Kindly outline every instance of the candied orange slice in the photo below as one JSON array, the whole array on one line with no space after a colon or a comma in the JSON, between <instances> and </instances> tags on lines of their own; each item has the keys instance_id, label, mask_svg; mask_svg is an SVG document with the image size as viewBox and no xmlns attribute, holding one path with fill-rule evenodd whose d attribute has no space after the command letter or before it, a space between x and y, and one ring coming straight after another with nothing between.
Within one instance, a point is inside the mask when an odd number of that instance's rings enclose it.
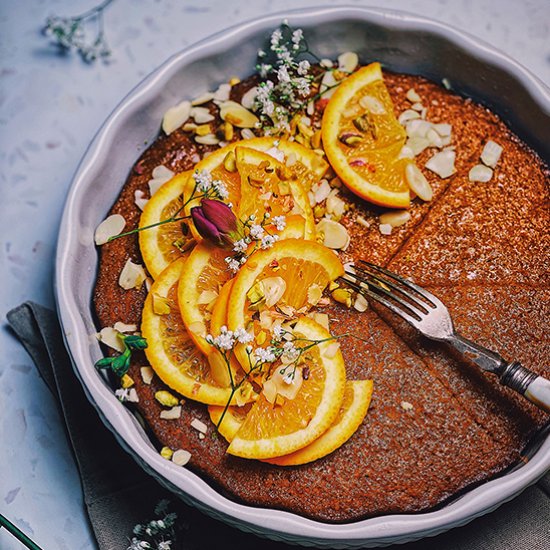
<instances>
[{"instance_id":1,"label":"candied orange slice","mask_svg":"<svg viewBox=\"0 0 550 550\"><path fill-rule=\"evenodd\" d=\"M307 193L301 183L292 177L290 171L286 166L270 155L247 147L235 147L236 166L241 178L240 200L238 204L238 219L245 220L253 215L258 220L262 220L265 213L269 213L271 217L292 215L301 215L305 221L305 231L304 238L309 239L315 237L315 222Z\"/></svg>"},{"instance_id":2,"label":"candied orange slice","mask_svg":"<svg viewBox=\"0 0 550 550\"><path fill-rule=\"evenodd\" d=\"M168 266L155 281L147 297L142 314L142 334L148 343L145 353L151 366L165 384L185 397L208 404L225 405L231 400L231 388L218 385L212 375L209 361L198 349L189 335L182 321L177 300L177 291L182 269L186 262L186 257L177 260Z\"/></svg>"},{"instance_id":3,"label":"candied orange slice","mask_svg":"<svg viewBox=\"0 0 550 550\"><path fill-rule=\"evenodd\" d=\"M227 407L212 405L208 407L208 410L211 421L215 424L219 433L229 442L231 442L237 433L249 412L251 407L251 403L248 403L241 407L234 405Z\"/></svg>"},{"instance_id":4,"label":"candied orange slice","mask_svg":"<svg viewBox=\"0 0 550 550\"><path fill-rule=\"evenodd\" d=\"M344 362L340 349L333 350L334 342L322 341L330 337L330 333L315 321L305 317L300 319L294 328L294 334L301 339L320 341L302 354L298 368L308 368L308 375L303 380L295 396L291 399L284 399L280 402L271 403L263 392L259 396L251 408L240 428L233 438L227 450L229 454L246 458L265 459L289 454L308 445L329 428L337 416L343 401L346 377ZM272 374L282 366L276 362L271 369Z\"/></svg>"},{"instance_id":5,"label":"candied orange slice","mask_svg":"<svg viewBox=\"0 0 550 550\"><path fill-rule=\"evenodd\" d=\"M180 283L178 287L178 302L183 322L191 338L203 353L208 354L212 351L212 346L205 339L206 335L210 333L210 319L213 309L222 287L233 275L224 259L231 253L225 249L217 246L203 239L195 247L182 267Z\"/></svg>"},{"instance_id":6,"label":"candied orange slice","mask_svg":"<svg viewBox=\"0 0 550 550\"><path fill-rule=\"evenodd\" d=\"M373 389L373 380L362 380L360 381L347 381L343 401L336 419L328 429L310 444L292 453L278 457L265 460L269 463L282 466L290 466L308 463L328 455L343 445L355 432L363 421L369 408ZM231 407L232 411L238 407Z\"/></svg>"},{"instance_id":7,"label":"candied orange slice","mask_svg":"<svg viewBox=\"0 0 550 550\"><path fill-rule=\"evenodd\" d=\"M284 311L287 316L293 312L302 314L312 308L310 289L314 288L320 295L329 283L344 273L341 261L331 250L316 242L306 242L300 239L287 239L278 241L269 249L255 252L239 271L235 279L228 306L228 329L233 330L244 328L256 336L258 332L257 322L252 319L258 308L254 300L254 289L265 281L274 282L280 286L280 295L276 302L267 307ZM244 370L248 370L248 359L243 344L238 344L235 349L235 353Z\"/></svg>"},{"instance_id":8,"label":"candied orange slice","mask_svg":"<svg viewBox=\"0 0 550 550\"><path fill-rule=\"evenodd\" d=\"M182 211L183 201L183 193L187 180L192 172L187 171L176 175L158 189L146 204L141 215L139 224L140 228L149 227L139 232L139 246L146 268L154 279L171 263L182 256L188 248L192 247L194 243L187 226L182 221L166 223L153 226L178 214L184 215Z\"/></svg>"},{"instance_id":9,"label":"candied orange slice","mask_svg":"<svg viewBox=\"0 0 550 550\"><path fill-rule=\"evenodd\" d=\"M322 123L322 136L323 146L330 164L347 187L358 196L379 205L398 208L408 207L410 203L410 195L405 176L405 168L411 160L398 158L406 139L406 133L395 117L393 104L383 80L380 63L373 63L358 70L341 83L329 101L324 113Z\"/></svg>"}]
</instances>

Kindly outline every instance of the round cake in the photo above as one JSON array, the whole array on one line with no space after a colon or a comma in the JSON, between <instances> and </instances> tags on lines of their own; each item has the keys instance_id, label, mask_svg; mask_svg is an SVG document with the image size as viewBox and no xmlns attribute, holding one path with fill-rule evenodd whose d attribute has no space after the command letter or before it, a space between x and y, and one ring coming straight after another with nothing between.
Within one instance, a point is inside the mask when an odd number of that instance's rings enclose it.
<instances>
[{"instance_id":1,"label":"round cake","mask_svg":"<svg viewBox=\"0 0 550 550\"><path fill-rule=\"evenodd\" d=\"M216 432L205 405L186 398L177 419L160 418L164 408L154 396L160 390L172 391L157 376L145 381L139 370L148 363L142 352L133 353L129 372L138 400L130 405L141 414L157 448L183 449L191 453L187 466L231 499L252 505L285 510L324 522L348 522L378 515L425 511L441 505L449 499L527 459L522 452L549 420L547 415L446 346L425 339L386 310L373 304L362 312L331 300L321 311L329 316L332 334L361 336L340 339L348 379L371 379L375 383L371 404L364 421L346 443L326 457L298 466L279 466L226 454L228 443ZM490 110L422 77L384 72L384 80L394 105L396 117L415 109L432 123L452 126L451 150L455 153L454 172L446 178L424 169L434 195L430 201L412 199L405 224L384 231L379 217L389 210L361 199L343 187L338 190L347 207L340 221L351 237L349 247L339 253L343 262L370 261L407 277L435 294L448 306L458 333L548 377L550 298L549 282L550 192L548 166ZM154 170L161 165L176 173L193 169L198 160L221 146L197 142L193 127L181 126L153 142L136 163L110 213L123 215L127 231L138 228L141 212L137 198L148 199ZM94 301L99 327L111 327L118 323L140 326L147 287L122 289L118 279L128 259L142 265L137 233L102 244ZM489 139L503 148L489 181L472 181L471 173ZM259 78L255 76L245 81L231 83L230 100L240 103ZM312 126L319 123L327 102L320 100L309 114ZM417 166L424 167L434 153L427 147L415 155ZM214 101L202 103L217 123L222 120ZM245 138L250 132L236 132L228 141Z\"/></svg>"}]
</instances>

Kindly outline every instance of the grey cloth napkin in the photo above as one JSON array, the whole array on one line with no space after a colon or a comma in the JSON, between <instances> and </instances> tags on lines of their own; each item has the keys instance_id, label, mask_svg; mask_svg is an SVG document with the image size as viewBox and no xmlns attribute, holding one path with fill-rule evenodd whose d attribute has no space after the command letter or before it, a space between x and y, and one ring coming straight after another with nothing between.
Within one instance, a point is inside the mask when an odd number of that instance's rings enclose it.
<instances>
[{"instance_id":1,"label":"grey cloth napkin","mask_svg":"<svg viewBox=\"0 0 550 550\"><path fill-rule=\"evenodd\" d=\"M172 549L198 550L224 548L281 550L292 548L282 543L264 540L237 530L206 516L180 501L144 472L118 444L107 428L103 426L74 373L64 345L58 320L54 312L31 302L27 302L7 313L8 322L34 362L44 380L58 401L80 474L85 505L100 550L124 550L128 547L134 525L154 519L153 508L162 497L171 500L178 515L178 543ZM550 473L537 484L525 490L520 496L491 513L464 526L430 539L391 547L396 550L550 550Z\"/></svg>"}]
</instances>

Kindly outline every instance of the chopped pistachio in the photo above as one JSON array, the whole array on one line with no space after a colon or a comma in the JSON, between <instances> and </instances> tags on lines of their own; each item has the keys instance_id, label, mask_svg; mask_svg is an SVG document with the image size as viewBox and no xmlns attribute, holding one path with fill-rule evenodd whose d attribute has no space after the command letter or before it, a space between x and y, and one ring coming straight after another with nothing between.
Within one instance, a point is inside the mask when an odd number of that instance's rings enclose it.
<instances>
[{"instance_id":1,"label":"chopped pistachio","mask_svg":"<svg viewBox=\"0 0 550 550\"><path fill-rule=\"evenodd\" d=\"M169 407L173 407L179 404L179 400L174 395L169 392L165 390L160 390L155 393L155 398L158 402L164 406Z\"/></svg>"}]
</instances>

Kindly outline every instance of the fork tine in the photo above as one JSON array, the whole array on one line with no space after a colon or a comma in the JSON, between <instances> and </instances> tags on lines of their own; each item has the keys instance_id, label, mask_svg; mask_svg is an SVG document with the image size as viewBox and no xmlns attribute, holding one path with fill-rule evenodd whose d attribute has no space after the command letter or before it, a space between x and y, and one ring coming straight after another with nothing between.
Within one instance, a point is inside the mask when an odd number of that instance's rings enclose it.
<instances>
[{"instance_id":1,"label":"fork tine","mask_svg":"<svg viewBox=\"0 0 550 550\"><path fill-rule=\"evenodd\" d=\"M388 295L397 300L399 296L395 293L398 293L407 299L407 303L411 303L419 309L421 314L424 315L428 314L430 310L434 307L432 303L426 301L415 295L407 289L395 284L391 279L385 278L362 267L355 266L355 269L364 276L378 283L375 288L380 288L385 290L385 287L390 288L393 292Z\"/></svg>"},{"instance_id":2,"label":"fork tine","mask_svg":"<svg viewBox=\"0 0 550 550\"><path fill-rule=\"evenodd\" d=\"M369 268L385 275L397 281L403 285L413 290L423 297L435 307L443 305L441 301L435 296L423 288L408 280L380 266L376 265L364 260L359 260L359 262L365 265Z\"/></svg>"},{"instance_id":3,"label":"fork tine","mask_svg":"<svg viewBox=\"0 0 550 550\"><path fill-rule=\"evenodd\" d=\"M398 295L388 290L382 286L376 285L376 286L371 283L360 278L356 274L346 271L346 275L355 279L355 290L359 287L362 289L368 290L371 294L368 295L376 294L379 297L381 293L399 303L404 308L406 308L419 322L428 312L415 307L416 303L411 303L404 300ZM361 286L361 283L367 285L367 288ZM343 279L348 283L350 282L348 278Z\"/></svg>"},{"instance_id":4,"label":"fork tine","mask_svg":"<svg viewBox=\"0 0 550 550\"><path fill-rule=\"evenodd\" d=\"M346 283L358 292L369 297L385 306L410 324L415 328L419 328L419 320L402 309L398 307L392 302L381 295L371 291L371 290L345 278Z\"/></svg>"}]
</instances>

